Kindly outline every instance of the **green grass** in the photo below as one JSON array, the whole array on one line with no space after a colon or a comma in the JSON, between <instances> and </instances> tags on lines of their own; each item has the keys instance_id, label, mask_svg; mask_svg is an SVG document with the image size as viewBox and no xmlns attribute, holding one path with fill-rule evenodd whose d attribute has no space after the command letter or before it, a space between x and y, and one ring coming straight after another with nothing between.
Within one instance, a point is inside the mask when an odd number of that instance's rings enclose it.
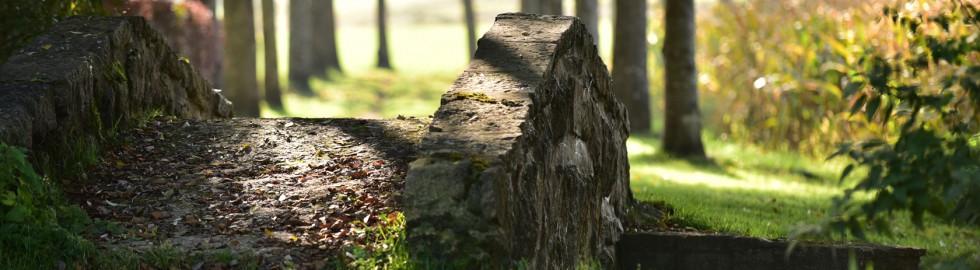
<instances>
[{"instance_id":1,"label":"green grass","mask_svg":"<svg viewBox=\"0 0 980 270\"><path fill-rule=\"evenodd\" d=\"M433 114L438 107L441 94L448 90L456 74L406 75L383 70L375 70L361 74L346 76L335 76L329 81L313 78L310 85L316 90L317 96L311 98L289 93L283 96L284 110L275 110L263 105L262 117L344 117L367 118L393 118L399 115L423 117Z\"/></svg>"},{"instance_id":2,"label":"green grass","mask_svg":"<svg viewBox=\"0 0 980 270\"><path fill-rule=\"evenodd\" d=\"M628 146L631 165L631 184L637 199L649 201L663 201L675 209L670 221L697 229L712 230L741 235L775 238L786 238L795 226L819 223L829 212L832 198L843 193L844 187L838 184L837 176L845 164L834 160L827 162L786 152L766 152L754 147L742 145L706 136L706 148L713 162L696 162L670 158L659 152L661 141L655 137L639 136L629 139ZM980 250L980 229L952 225L928 218L923 229L917 229L909 220L908 215L899 213L892 222L892 236L870 229L869 241L873 243L927 248L926 260L949 259L962 254L977 254ZM825 241L848 241L853 240L836 237ZM854 180L846 179L845 185Z\"/></svg>"}]
</instances>

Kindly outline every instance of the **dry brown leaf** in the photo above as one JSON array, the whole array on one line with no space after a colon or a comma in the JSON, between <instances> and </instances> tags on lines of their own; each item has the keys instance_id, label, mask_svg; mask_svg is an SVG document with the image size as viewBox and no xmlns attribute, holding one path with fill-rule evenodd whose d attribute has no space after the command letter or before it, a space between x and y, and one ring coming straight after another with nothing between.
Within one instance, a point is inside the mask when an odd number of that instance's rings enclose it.
<instances>
[{"instance_id":1,"label":"dry brown leaf","mask_svg":"<svg viewBox=\"0 0 980 270\"><path fill-rule=\"evenodd\" d=\"M169 217L170 215L170 213L165 211L153 211L152 213L151 211L151 216L155 219L159 219Z\"/></svg>"}]
</instances>

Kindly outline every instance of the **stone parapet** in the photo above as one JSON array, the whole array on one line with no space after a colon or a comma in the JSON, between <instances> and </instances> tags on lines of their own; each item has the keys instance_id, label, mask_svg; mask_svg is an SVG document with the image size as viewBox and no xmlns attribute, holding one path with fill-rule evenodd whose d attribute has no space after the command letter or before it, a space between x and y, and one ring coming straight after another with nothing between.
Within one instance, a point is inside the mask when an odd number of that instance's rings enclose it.
<instances>
[{"instance_id":1,"label":"stone parapet","mask_svg":"<svg viewBox=\"0 0 980 270\"><path fill-rule=\"evenodd\" d=\"M622 223L632 199L628 182L629 168L625 146L628 130L625 108L613 95L607 68L600 58L586 27L575 17L507 13L498 16L493 27L479 40L474 59L442 98L440 106L420 146L423 156L413 163L406 179L405 208L409 241L414 250L435 258L445 259L449 264L462 263L490 268L510 268L523 265L536 269L572 269L581 264L599 264L609 268L615 264L615 243L622 232Z\"/></svg>"},{"instance_id":2,"label":"stone parapet","mask_svg":"<svg viewBox=\"0 0 980 270\"><path fill-rule=\"evenodd\" d=\"M105 133L129 124L132 115L153 110L185 118L200 119L232 116L231 103L209 85L191 65L167 46L162 36L148 25L142 17L72 17L55 25L46 33L32 40L0 67L0 141L30 149L36 154L45 155L45 151L66 151L65 144L81 137ZM58 158L58 153L46 153Z\"/></svg>"}]
</instances>

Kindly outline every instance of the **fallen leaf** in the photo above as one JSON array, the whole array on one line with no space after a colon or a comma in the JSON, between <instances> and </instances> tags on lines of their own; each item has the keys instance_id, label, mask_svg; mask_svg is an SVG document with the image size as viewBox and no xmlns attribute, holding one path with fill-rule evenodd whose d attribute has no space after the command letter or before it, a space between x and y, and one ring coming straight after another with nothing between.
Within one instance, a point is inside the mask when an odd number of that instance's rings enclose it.
<instances>
[{"instance_id":1,"label":"fallen leaf","mask_svg":"<svg viewBox=\"0 0 980 270\"><path fill-rule=\"evenodd\" d=\"M352 172L350 176L351 176L352 179L360 179L365 178L369 175L368 174L366 171L360 170L358 171Z\"/></svg>"},{"instance_id":2,"label":"fallen leaf","mask_svg":"<svg viewBox=\"0 0 980 270\"><path fill-rule=\"evenodd\" d=\"M381 160L378 160L373 163L374 167L380 167L385 163Z\"/></svg>"},{"instance_id":3,"label":"fallen leaf","mask_svg":"<svg viewBox=\"0 0 980 270\"><path fill-rule=\"evenodd\" d=\"M51 48L53 46L50 44L45 44L41 46L42 51L43 50L47 50Z\"/></svg>"},{"instance_id":4,"label":"fallen leaf","mask_svg":"<svg viewBox=\"0 0 980 270\"><path fill-rule=\"evenodd\" d=\"M240 245L240 241L236 240L233 240L229 242L229 245L233 246L237 246Z\"/></svg>"},{"instance_id":5,"label":"fallen leaf","mask_svg":"<svg viewBox=\"0 0 980 270\"><path fill-rule=\"evenodd\" d=\"M290 235L290 239L289 237L290 242L297 242L299 240L298 237L294 236L295 235Z\"/></svg>"},{"instance_id":6,"label":"fallen leaf","mask_svg":"<svg viewBox=\"0 0 980 270\"><path fill-rule=\"evenodd\" d=\"M273 234L273 232L268 229L264 229L264 233L268 236L272 236Z\"/></svg>"},{"instance_id":7,"label":"fallen leaf","mask_svg":"<svg viewBox=\"0 0 980 270\"><path fill-rule=\"evenodd\" d=\"M165 211L153 211L152 213L151 211L151 216L155 219L159 219L169 217L170 215L170 213Z\"/></svg>"},{"instance_id":8,"label":"fallen leaf","mask_svg":"<svg viewBox=\"0 0 980 270\"><path fill-rule=\"evenodd\" d=\"M185 222L189 225L197 225L200 223L200 219L193 215L189 215L185 216Z\"/></svg>"},{"instance_id":9,"label":"fallen leaf","mask_svg":"<svg viewBox=\"0 0 980 270\"><path fill-rule=\"evenodd\" d=\"M115 164L120 167L124 166L127 164L121 161L116 161L116 163Z\"/></svg>"},{"instance_id":10,"label":"fallen leaf","mask_svg":"<svg viewBox=\"0 0 980 270\"><path fill-rule=\"evenodd\" d=\"M160 185L163 185L167 183L166 179L160 178L158 178L151 181L152 184Z\"/></svg>"}]
</instances>

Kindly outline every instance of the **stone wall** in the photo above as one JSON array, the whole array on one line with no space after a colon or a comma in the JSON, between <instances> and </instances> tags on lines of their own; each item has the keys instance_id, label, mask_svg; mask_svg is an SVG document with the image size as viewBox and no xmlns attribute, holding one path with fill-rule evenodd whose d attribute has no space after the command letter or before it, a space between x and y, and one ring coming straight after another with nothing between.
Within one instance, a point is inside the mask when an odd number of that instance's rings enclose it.
<instances>
[{"instance_id":1,"label":"stone wall","mask_svg":"<svg viewBox=\"0 0 980 270\"><path fill-rule=\"evenodd\" d=\"M46 33L32 40L0 67L0 141L34 150L34 154L49 154L57 158L68 142L102 134L129 123L132 115L152 110L160 110L164 113L195 119L232 116L231 105L219 92L212 89L199 73L167 46L162 36L151 28L142 17L72 17L55 25Z\"/></svg>"},{"instance_id":2,"label":"stone wall","mask_svg":"<svg viewBox=\"0 0 980 270\"><path fill-rule=\"evenodd\" d=\"M511 268L521 264L536 269L571 269L582 263L599 263L609 269L615 264L615 243L622 231L622 220L632 199L628 182L629 167L625 147L628 125L624 107L612 94L609 75L586 28L577 18L523 14L500 14L490 31L481 38L473 61L442 98L440 106L420 146L423 156L412 164L406 180L405 209L409 241L414 251L455 264L464 263L492 268Z\"/></svg>"},{"instance_id":3,"label":"stone wall","mask_svg":"<svg viewBox=\"0 0 980 270\"><path fill-rule=\"evenodd\" d=\"M665 233L651 233L647 234L625 234L618 244L620 269L626 270L647 269L674 269L678 270L693 269L742 270L801 270L852 269L848 266L853 262L857 269L868 269L870 265L874 269L907 270L919 269L920 257L925 254L925 250L916 248L882 246L865 244L821 244L799 243L787 254L792 243L787 240L774 240L759 238L722 235L708 235Z\"/></svg>"}]
</instances>

